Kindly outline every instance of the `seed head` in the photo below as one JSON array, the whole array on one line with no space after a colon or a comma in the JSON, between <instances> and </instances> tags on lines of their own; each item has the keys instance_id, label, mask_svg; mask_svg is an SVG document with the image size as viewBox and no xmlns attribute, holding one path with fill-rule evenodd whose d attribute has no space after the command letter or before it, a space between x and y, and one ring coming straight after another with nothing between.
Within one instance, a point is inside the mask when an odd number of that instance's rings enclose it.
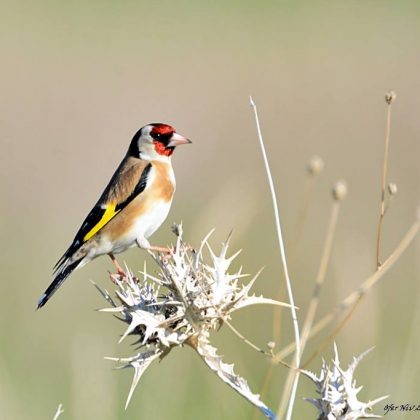
<instances>
[{"instance_id":1,"label":"seed head","mask_svg":"<svg viewBox=\"0 0 420 420\"><path fill-rule=\"evenodd\" d=\"M312 176L316 176L320 174L323 171L324 167L324 162L322 158L318 156L313 156L310 160L307 166L307 170L308 174Z\"/></svg>"},{"instance_id":2,"label":"seed head","mask_svg":"<svg viewBox=\"0 0 420 420\"><path fill-rule=\"evenodd\" d=\"M334 200L339 201L343 200L346 197L347 193L347 185L345 181L339 180L341 181L337 181L333 187L332 192L332 193Z\"/></svg>"},{"instance_id":3,"label":"seed head","mask_svg":"<svg viewBox=\"0 0 420 420\"><path fill-rule=\"evenodd\" d=\"M388 191L391 196L395 196L397 194L398 188L397 190L397 185L394 183L390 182L388 185Z\"/></svg>"},{"instance_id":4,"label":"seed head","mask_svg":"<svg viewBox=\"0 0 420 420\"><path fill-rule=\"evenodd\" d=\"M267 343L267 346L270 351L273 351L275 347L275 345L276 345L274 341L271 341Z\"/></svg>"},{"instance_id":5,"label":"seed head","mask_svg":"<svg viewBox=\"0 0 420 420\"><path fill-rule=\"evenodd\" d=\"M385 99L387 104L390 105L395 101L397 96L395 92L394 91L390 91L385 94Z\"/></svg>"}]
</instances>

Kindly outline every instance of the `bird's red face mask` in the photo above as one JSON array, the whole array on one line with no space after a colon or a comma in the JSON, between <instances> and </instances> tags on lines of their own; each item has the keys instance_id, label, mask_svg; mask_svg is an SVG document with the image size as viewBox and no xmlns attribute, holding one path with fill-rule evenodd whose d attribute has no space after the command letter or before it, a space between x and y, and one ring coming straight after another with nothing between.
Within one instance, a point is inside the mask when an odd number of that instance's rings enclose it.
<instances>
[{"instance_id":1,"label":"bird's red face mask","mask_svg":"<svg viewBox=\"0 0 420 420\"><path fill-rule=\"evenodd\" d=\"M153 142L155 150L159 155L167 156L171 156L176 146L191 143L191 141L175 132L174 128L168 125L162 124L153 124L153 128L150 133L151 137L153 138Z\"/></svg>"}]
</instances>

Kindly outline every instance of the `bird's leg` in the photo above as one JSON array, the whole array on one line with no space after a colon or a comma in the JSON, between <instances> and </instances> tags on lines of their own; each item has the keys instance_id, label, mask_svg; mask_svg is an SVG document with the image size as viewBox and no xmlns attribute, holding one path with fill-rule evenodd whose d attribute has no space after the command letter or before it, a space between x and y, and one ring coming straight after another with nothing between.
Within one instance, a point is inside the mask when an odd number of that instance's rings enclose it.
<instances>
[{"instance_id":1,"label":"bird's leg","mask_svg":"<svg viewBox=\"0 0 420 420\"><path fill-rule=\"evenodd\" d=\"M154 246L150 245L147 250L159 252L164 254L161 258L164 263L166 263L170 260L172 255L173 255L173 249L166 247Z\"/></svg>"},{"instance_id":2,"label":"bird's leg","mask_svg":"<svg viewBox=\"0 0 420 420\"><path fill-rule=\"evenodd\" d=\"M160 252L168 254L169 254L173 251L170 248L166 247L154 246L150 245L147 249L148 249L152 251Z\"/></svg>"},{"instance_id":3,"label":"bird's leg","mask_svg":"<svg viewBox=\"0 0 420 420\"><path fill-rule=\"evenodd\" d=\"M126 273L125 272L120 265L115 257L112 253L110 253L108 254L111 259L113 264L114 264L117 274L122 278L126 277Z\"/></svg>"},{"instance_id":4,"label":"bird's leg","mask_svg":"<svg viewBox=\"0 0 420 420\"><path fill-rule=\"evenodd\" d=\"M170 258L173 252L173 250L167 247L155 246L151 245L147 239L143 237L139 237L136 241L138 246L143 249L147 249L146 250L159 252L165 254L163 257L163 260L166 261Z\"/></svg>"},{"instance_id":5,"label":"bird's leg","mask_svg":"<svg viewBox=\"0 0 420 420\"><path fill-rule=\"evenodd\" d=\"M140 248L152 251L161 252L161 253L170 254L173 252L170 248L166 247L155 246L151 245L147 239L143 237L140 237L136 239L137 244Z\"/></svg>"}]
</instances>

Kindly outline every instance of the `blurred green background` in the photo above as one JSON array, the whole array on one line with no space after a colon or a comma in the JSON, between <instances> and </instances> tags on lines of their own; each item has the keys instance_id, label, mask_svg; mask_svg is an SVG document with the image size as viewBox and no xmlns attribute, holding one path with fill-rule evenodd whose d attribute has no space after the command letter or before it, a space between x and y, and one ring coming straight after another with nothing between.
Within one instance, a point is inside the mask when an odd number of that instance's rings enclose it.
<instances>
[{"instance_id":1,"label":"blurred green background","mask_svg":"<svg viewBox=\"0 0 420 420\"><path fill-rule=\"evenodd\" d=\"M146 372L127 411L124 406L133 371L117 371L102 356L127 356L133 351L128 344L116 344L123 326L111 317L93 310L105 306L89 279L109 288L110 260L101 257L75 273L43 310L35 312L36 300L51 280L51 268L67 246L124 154L133 133L148 122L168 122L194 141L192 146L178 149L173 159L178 185L170 217L152 240L161 245L173 241L170 224L183 219L186 239L195 245L213 226L217 229L210 242L216 249L233 228L232 251L243 247L240 262L248 274L266 266L255 291L274 298L283 282L268 188L248 98L251 93L257 103L276 184L291 265L293 286L301 320L307 307L322 250L331 204L330 187L340 177L348 182L349 195L343 205L319 313L326 314L373 271L386 112L383 93L392 88L399 95L393 110L389 178L398 185L398 193L384 221L383 255L390 253L413 221L419 200L420 113L420 4L416 1L213 1L70 1L12 2L0 1L1 100L0 105L1 260L2 280L0 367L0 403L2 419L51 419L59 402L64 403L63 419L256 419L262 416L211 372L190 349L179 349ZM358 383L363 384L362 401L390 394L389 402L419 404L420 368L419 239L359 306L351 320L337 338L344 365L363 350L376 346L357 371ZM261 392L270 363L225 329L213 336L221 354L247 379L253 392ZM262 348L273 336L273 309L252 307L237 314L232 323ZM327 164L314 187L302 233L297 242L296 221L304 205L305 165L313 154L321 155ZM276 365L270 385L261 398L276 410L288 370ZM315 418L315 410L300 398L316 396L307 378L301 378L294 418ZM141 270L146 253L134 248L119 258L135 270ZM293 338L289 313L283 310L280 349ZM308 346L307 356L322 342L322 335ZM321 361L319 357L309 367L319 372ZM330 360L332 344L322 354ZM381 415L384 403L375 410Z\"/></svg>"}]
</instances>

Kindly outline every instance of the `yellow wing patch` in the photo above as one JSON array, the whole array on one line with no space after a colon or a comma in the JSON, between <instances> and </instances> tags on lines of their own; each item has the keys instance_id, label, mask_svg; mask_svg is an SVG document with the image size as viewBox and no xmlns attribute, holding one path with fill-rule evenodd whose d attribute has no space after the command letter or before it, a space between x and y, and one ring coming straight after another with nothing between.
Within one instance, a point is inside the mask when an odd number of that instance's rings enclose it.
<instances>
[{"instance_id":1,"label":"yellow wing patch","mask_svg":"<svg viewBox=\"0 0 420 420\"><path fill-rule=\"evenodd\" d=\"M115 203L111 203L106 206L106 207L105 211L102 216L98 223L84 236L83 241L87 241L88 240L94 235L113 218L120 210L116 210L116 205Z\"/></svg>"}]
</instances>

